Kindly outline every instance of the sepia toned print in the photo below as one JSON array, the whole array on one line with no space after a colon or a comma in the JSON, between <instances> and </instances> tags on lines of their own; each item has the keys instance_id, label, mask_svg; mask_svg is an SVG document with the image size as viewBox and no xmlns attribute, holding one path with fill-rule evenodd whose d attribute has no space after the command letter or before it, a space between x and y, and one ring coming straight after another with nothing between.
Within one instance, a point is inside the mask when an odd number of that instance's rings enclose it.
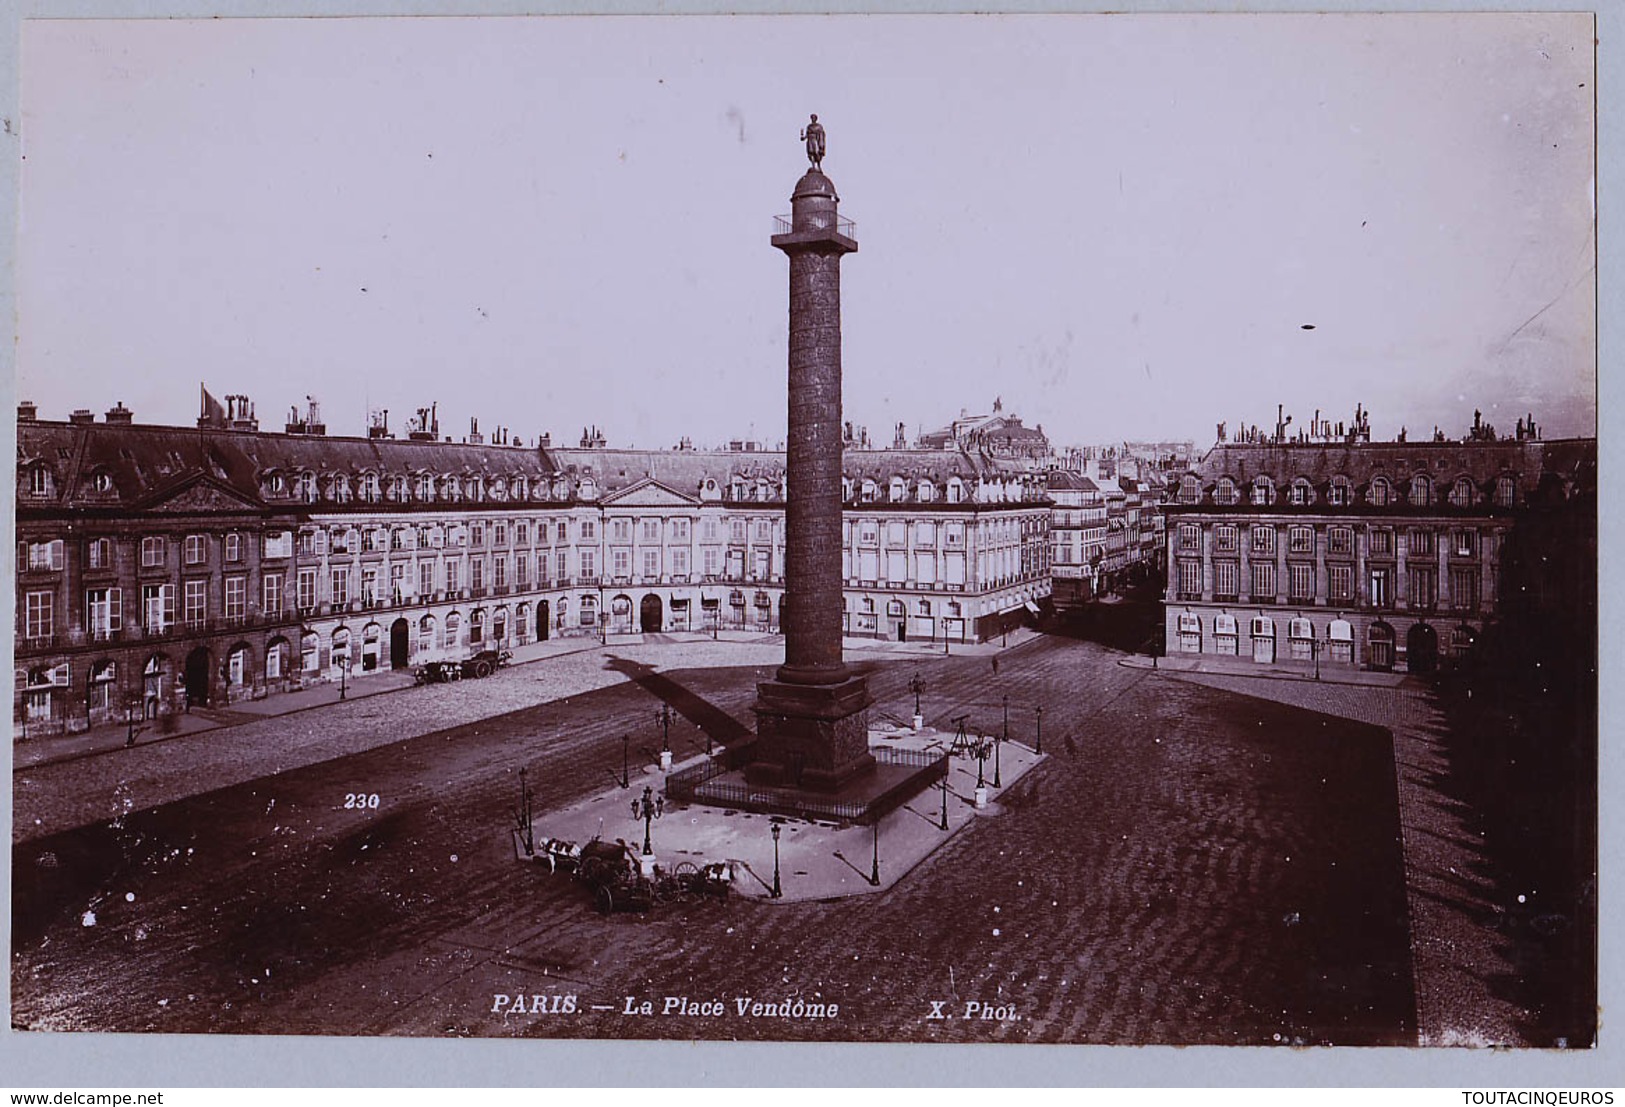
<instances>
[{"instance_id":1,"label":"sepia toned print","mask_svg":"<svg viewBox=\"0 0 1625 1107\"><path fill-rule=\"evenodd\" d=\"M1592 21L1582 16L1190 17L32 21L25 26L13 734L12 1026L27 1031L904 1042L1590 1048L1597 1034L1596 365Z\"/></svg>"}]
</instances>

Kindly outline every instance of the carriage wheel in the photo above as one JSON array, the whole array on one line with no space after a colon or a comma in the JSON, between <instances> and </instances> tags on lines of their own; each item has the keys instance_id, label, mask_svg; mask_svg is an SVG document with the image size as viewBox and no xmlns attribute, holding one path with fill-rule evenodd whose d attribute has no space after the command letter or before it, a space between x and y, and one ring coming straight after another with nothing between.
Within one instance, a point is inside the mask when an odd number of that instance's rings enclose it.
<instances>
[{"instance_id":1,"label":"carriage wheel","mask_svg":"<svg viewBox=\"0 0 1625 1107\"><path fill-rule=\"evenodd\" d=\"M484 678L490 675L492 671L492 667L490 663L486 661L479 661L474 668L474 676L478 678Z\"/></svg>"},{"instance_id":2,"label":"carriage wheel","mask_svg":"<svg viewBox=\"0 0 1625 1107\"><path fill-rule=\"evenodd\" d=\"M689 879L697 876L699 871L697 867L693 862L687 861L683 861L676 866L675 873L679 879Z\"/></svg>"},{"instance_id":3,"label":"carriage wheel","mask_svg":"<svg viewBox=\"0 0 1625 1107\"><path fill-rule=\"evenodd\" d=\"M607 915L612 913L614 909L614 898L610 886L606 884L599 884L595 891L595 899L597 907L600 913Z\"/></svg>"}]
</instances>

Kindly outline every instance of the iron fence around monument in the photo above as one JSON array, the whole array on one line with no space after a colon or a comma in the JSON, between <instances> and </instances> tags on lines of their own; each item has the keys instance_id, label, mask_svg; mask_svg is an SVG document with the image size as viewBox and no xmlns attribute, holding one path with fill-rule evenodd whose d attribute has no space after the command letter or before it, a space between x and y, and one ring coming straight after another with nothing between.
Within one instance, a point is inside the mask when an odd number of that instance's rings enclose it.
<instances>
[{"instance_id":1,"label":"iron fence around monument","mask_svg":"<svg viewBox=\"0 0 1625 1107\"><path fill-rule=\"evenodd\" d=\"M669 775L666 784L666 799L842 822L872 823L893 811L927 786L946 777L951 755L942 751L878 749L872 752L877 764L916 769L886 791L861 802L824 801L811 794L717 779L731 770L726 760L714 759Z\"/></svg>"}]
</instances>

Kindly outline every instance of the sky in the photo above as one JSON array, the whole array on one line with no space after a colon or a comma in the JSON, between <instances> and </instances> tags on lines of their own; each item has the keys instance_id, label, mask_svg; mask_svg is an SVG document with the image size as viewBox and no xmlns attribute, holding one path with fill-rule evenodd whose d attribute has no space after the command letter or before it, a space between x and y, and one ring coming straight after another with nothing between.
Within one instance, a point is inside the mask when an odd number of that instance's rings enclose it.
<instances>
[{"instance_id":1,"label":"sky","mask_svg":"<svg viewBox=\"0 0 1625 1107\"><path fill-rule=\"evenodd\" d=\"M911 436L996 399L1062 444L1182 439L1211 444L1218 421L1272 426L1278 402L1304 427L1315 411L1345 421L1363 403L1377 437L1464 432L1476 407L1505 433L1529 410L1551 436L1595 433L1597 364L1593 27L1584 15L1424 15L338 19L25 22L22 34L17 393L51 419L124 401L141 422L192 423L200 390L251 395L263 427L280 428L290 406L317 398L331 433L362 433L368 410L387 408L399 432L409 411L438 401L442 434L466 435L469 419L570 445L592 423L617 447L783 438L788 262L767 240L807 162L797 131L815 111L829 133L825 164L861 247L842 261L845 416L888 444L899 421Z\"/></svg>"}]
</instances>

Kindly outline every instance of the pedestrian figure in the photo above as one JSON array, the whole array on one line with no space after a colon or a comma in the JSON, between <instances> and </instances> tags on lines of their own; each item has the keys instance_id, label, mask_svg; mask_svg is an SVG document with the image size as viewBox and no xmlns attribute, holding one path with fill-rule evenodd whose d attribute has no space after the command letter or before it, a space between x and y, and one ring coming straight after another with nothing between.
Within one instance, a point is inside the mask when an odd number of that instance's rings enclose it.
<instances>
[{"instance_id":1,"label":"pedestrian figure","mask_svg":"<svg viewBox=\"0 0 1625 1107\"><path fill-rule=\"evenodd\" d=\"M995 677L998 675L999 661L997 656L992 657L992 669Z\"/></svg>"}]
</instances>

